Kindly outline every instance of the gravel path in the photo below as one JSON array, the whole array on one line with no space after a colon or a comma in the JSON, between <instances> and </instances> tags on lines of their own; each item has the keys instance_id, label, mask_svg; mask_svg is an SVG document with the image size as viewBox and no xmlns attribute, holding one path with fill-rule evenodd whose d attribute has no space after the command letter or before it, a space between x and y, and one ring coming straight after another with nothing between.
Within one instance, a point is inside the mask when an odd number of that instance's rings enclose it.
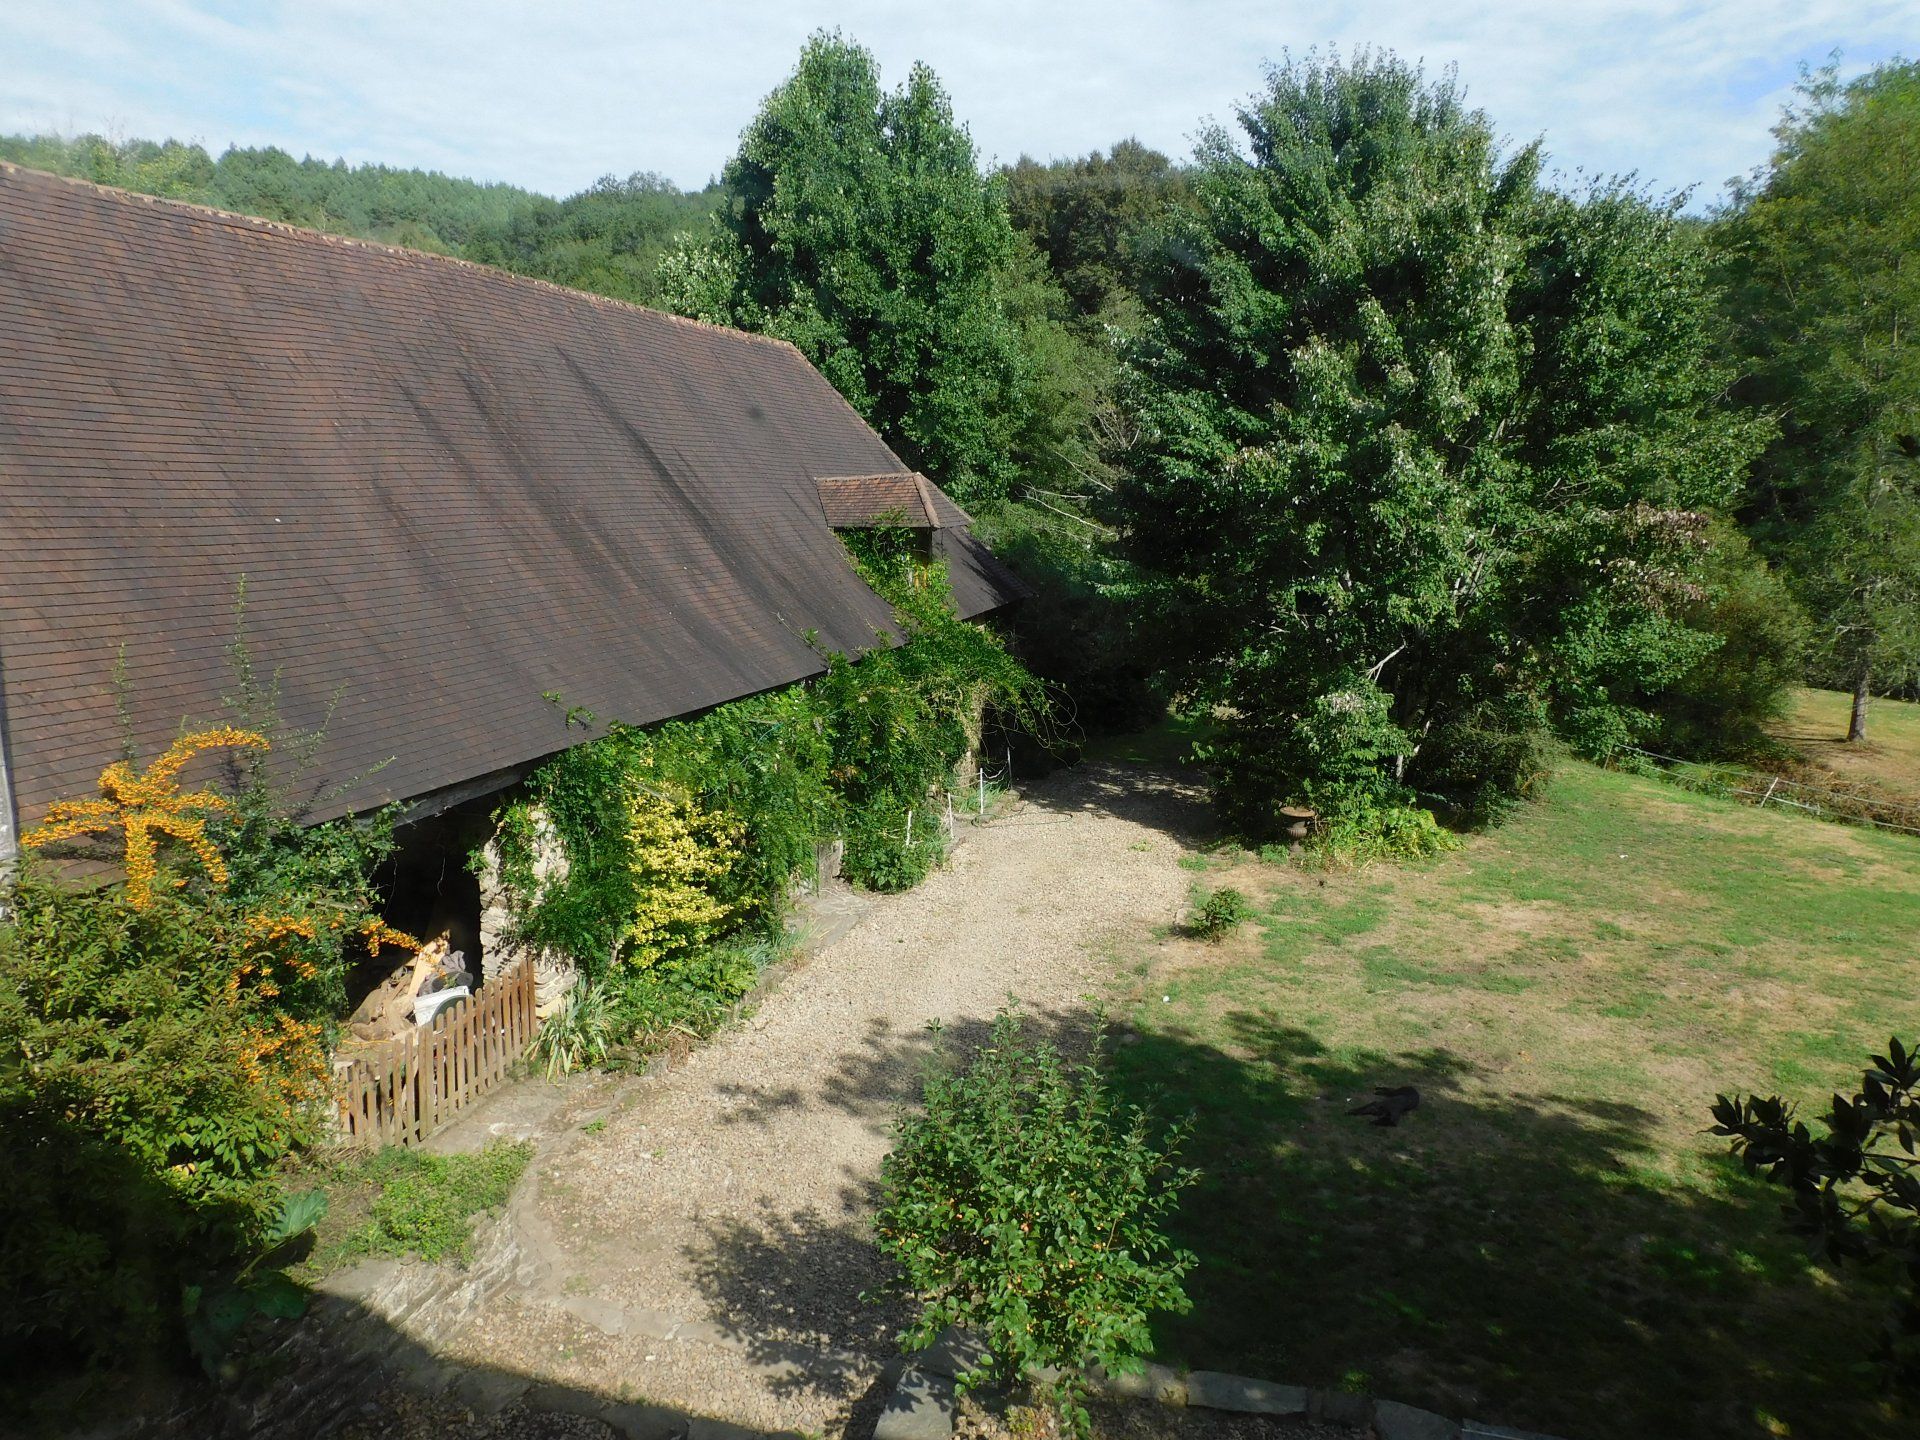
<instances>
[{"instance_id":1,"label":"gravel path","mask_svg":"<svg viewBox=\"0 0 1920 1440\"><path fill-rule=\"evenodd\" d=\"M867 1234L873 1191L895 1107L913 1094L930 1046L971 1044L1011 994L1043 1026L1083 1026L1088 993L1103 987L1102 939L1174 920L1191 878L1176 863L1205 822L1201 796L1180 778L1143 769L1089 765L1055 774L986 825L968 830L950 865L908 895L875 898L861 923L789 978L753 1018L660 1076L623 1083L604 1125L544 1151L516 1215L550 1265L545 1291L492 1305L460 1348L468 1358L600 1392L673 1405L757 1429L842 1430L890 1352L893 1317L859 1299L882 1275Z\"/></svg>"}]
</instances>

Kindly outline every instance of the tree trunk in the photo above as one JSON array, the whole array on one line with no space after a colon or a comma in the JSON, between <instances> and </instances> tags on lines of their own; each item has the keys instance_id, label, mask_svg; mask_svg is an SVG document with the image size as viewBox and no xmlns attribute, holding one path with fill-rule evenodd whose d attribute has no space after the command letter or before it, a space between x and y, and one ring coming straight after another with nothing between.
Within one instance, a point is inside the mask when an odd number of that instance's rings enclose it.
<instances>
[{"instance_id":1,"label":"tree trunk","mask_svg":"<svg viewBox=\"0 0 1920 1440\"><path fill-rule=\"evenodd\" d=\"M1848 744L1863 741L1866 737L1866 727L1869 698L1870 667L1862 662L1855 683L1847 740Z\"/></svg>"}]
</instances>

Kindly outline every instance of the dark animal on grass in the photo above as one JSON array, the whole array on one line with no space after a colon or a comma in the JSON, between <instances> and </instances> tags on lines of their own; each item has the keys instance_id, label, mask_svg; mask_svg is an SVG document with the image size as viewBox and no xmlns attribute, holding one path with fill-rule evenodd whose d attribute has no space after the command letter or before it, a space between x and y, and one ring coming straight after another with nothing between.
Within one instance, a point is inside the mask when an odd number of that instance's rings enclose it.
<instances>
[{"instance_id":1,"label":"dark animal on grass","mask_svg":"<svg viewBox=\"0 0 1920 1440\"><path fill-rule=\"evenodd\" d=\"M1419 1107L1420 1093L1414 1086L1393 1087L1376 1087L1373 1093L1380 1098L1350 1110L1349 1115L1370 1117L1375 1127L1393 1127L1398 1125L1401 1119Z\"/></svg>"}]
</instances>

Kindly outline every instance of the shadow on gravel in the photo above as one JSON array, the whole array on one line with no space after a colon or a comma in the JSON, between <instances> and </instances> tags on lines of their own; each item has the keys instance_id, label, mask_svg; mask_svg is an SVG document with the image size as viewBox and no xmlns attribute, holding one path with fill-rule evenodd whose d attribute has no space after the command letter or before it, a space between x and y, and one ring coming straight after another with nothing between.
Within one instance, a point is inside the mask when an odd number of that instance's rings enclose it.
<instances>
[{"instance_id":1,"label":"shadow on gravel","mask_svg":"<svg viewBox=\"0 0 1920 1440\"><path fill-rule=\"evenodd\" d=\"M859 1375L896 1353L895 1338L908 1317L900 1304L866 1299L884 1283L887 1272L865 1219L873 1197L849 1188L846 1215L830 1218L809 1210L752 1223L729 1220L711 1224L689 1257L697 1280L729 1337L742 1344L753 1364L785 1371L771 1376L768 1387L778 1394L814 1394L833 1399L847 1399Z\"/></svg>"},{"instance_id":2,"label":"shadow on gravel","mask_svg":"<svg viewBox=\"0 0 1920 1440\"><path fill-rule=\"evenodd\" d=\"M1009 818L989 820L988 827L1017 826L1033 812L1064 818L1074 813L1095 813L1163 832L1184 845L1197 846L1219 838L1219 827L1197 772L1091 761L1052 775L1021 796L1023 805Z\"/></svg>"},{"instance_id":3,"label":"shadow on gravel","mask_svg":"<svg viewBox=\"0 0 1920 1440\"><path fill-rule=\"evenodd\" d=\"M639 1398L626 1386L621 1393L556 1382L536 1374L450 1360L356 1303L321 1293L302 1321L275 1329L239 1384L217 1387L182 1367L171 1382L154 1377L136 1390L113 1374L96 1375L65 1408L42 1406L13 1410L6 1434L153 1440L191 1435L198 1440L557 1440L798 1440L797 1432L770 1431ZM858 1395L843 1395L833 1428L855 1440L869 1438L890 1390L886 1375ZM37 1377L44 1391L60 1393L55 1376L44 1371Z\"/></svg>"},{"instance_id":4,"label":"shadow on gravel","mask_svg":"<svg viewBox=\"0 0 1920 1440\"><path fill-rule=\"evenodd\" d=\"M928 1065L957 1062L972 1054L989 1037L992 1021L976 1018L915 1030L902 1030L881 1016L870 1021L865 1036L818 1085L818 1097L810 1101L796 1088L769 1089L740 1086L720 1087L728 1102L723 1124L766 1125L785 1111L811 1104L836 1110L888 1127L900 1106L917 1099ZM1021 1007L1031 1034L1049 1041L1069 1055L1082 1054L1093 1036L1094 1016L1091 1007L1073 1009Z\"/></svg>"}]
</instances>

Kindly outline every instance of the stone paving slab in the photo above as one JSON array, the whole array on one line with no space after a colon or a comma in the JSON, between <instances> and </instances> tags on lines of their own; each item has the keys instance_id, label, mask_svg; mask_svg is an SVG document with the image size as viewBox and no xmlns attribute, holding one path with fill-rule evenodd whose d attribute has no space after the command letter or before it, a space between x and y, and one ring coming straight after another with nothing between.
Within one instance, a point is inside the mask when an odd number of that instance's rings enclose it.
<instances>
[{"instance_id":1,"label":"stone paving slab","mask_svg":"<svg viewBox=\"0 0 1920 1440\"><path fill-rule=\"evenodd\" d=\"M954 1386L950 1379L910 1366L903 1371L892 1396L888 1399L876 1423L875 1440L948 1440L953 1430L955 1406Z\"/></svg>"},{"instance_id":2,"label":"stone paving slab","mask_svg":"<svg viewBox=\"0 0 1920 1440\"><path fill-rule=\"evenodd\" d=\"M1242 1413L1288 1416L1305 1415L1309 1409L1309 1392L1302 1387L1211 1371L1192 1371L1186 1378L1186 1402L1189 1406Z\"/></svg>"},{"instance_id":3,"label":"stone paving slab","mask_svg":"<svg viewBox=\"0 0 1920 1440\"><path fill-rule=\"evenodd\" d=\"M1374 1426L1379 1440L1458 1440L1463 1430L1459 1424L1435 1413L1391 1401L1375 1401L1374 1412Z\"/></svg>"}]
</instances>

